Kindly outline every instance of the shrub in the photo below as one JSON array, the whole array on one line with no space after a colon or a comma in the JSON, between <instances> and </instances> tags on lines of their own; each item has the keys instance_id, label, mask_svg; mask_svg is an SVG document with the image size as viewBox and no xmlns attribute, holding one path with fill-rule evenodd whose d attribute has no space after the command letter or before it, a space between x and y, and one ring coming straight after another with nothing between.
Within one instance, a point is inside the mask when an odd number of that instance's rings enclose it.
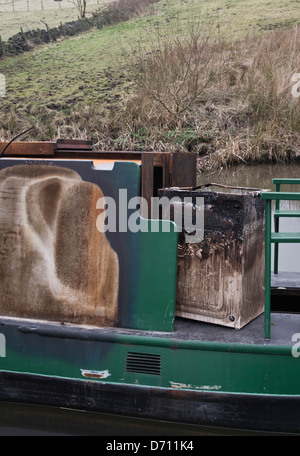
<instances>
[{"instance_id":1,"label":"shrub","mask_svg":"<svg viewBox=\"0 0 300 456\"><path fill-rule=\"evenodd\" d=\"M174 138L183 137L183 131L194 131L194 137L200 139L189 143L189 147L205 157L202 161L205 166L223 165L240 161L255 162L267 160L286 161L297 157L300 149L300 98L293 98L291 93L293 73L300 72L300 35L297 28L280 30L262 36L251 37L233 43L220 37L217 26L203 28L200 23L191 27L167 33L158 26L154 29L151 40L141 41L136 47L131 65L134 69L135 90L127 103L126 116L126 123L134 131L144 125L151 126L151 135L156 137L155 144L161 143L163 147L187 147L187 143L179 143ZM203 147L202 132L207 132L211 140L209 147ZM176 131L177 135L167 135L167 131Z\"/></svg>"}]
</instances>

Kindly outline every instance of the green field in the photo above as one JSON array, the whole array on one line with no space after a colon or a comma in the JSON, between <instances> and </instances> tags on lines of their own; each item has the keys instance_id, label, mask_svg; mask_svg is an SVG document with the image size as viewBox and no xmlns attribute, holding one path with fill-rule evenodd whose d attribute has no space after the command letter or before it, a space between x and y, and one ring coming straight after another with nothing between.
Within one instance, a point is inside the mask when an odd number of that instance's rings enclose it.
<instances>
[{"instance_id":1,"label":"green field","mask_svg":"<svg viewBox=\"0 0 300 456\"><path fill-rule=\"evenodd\" d=\"M4 41L13 35L19 32L21 27L24 31L40 28L45 28L44 22L50 27L56 27L63 23L77 19L79 12L74 3L70 0L62 0L60 1L50 0L26 0L0 0L0 35ZM87 0L87 16L104 6L113 0Z\"/></svg>"},{"instance_id":2,"label":"green field","mask_svg":"<svg viewBox=\"0 0 300 456\"><path fill-rule=\"evenodd\" d=\"M245 93L242 99L237 99L238 91L232 92L231 98L224 100L224 86L218 99L216 83L212 88L208 98L198 97L181 118L171 119L161 112L151 115L156 100L150 97L148 106L153 105L146 113L146 96L141 95L141 87L136 85L135 74L131 70L135 63L135 56L149 58L151 45L155 48L159 42L170 43L175 32L187 36L194 23L206 33L213 28L217 39L231 41L231 54L241 54L241 60L253 59L262 46L258 43L259 37L267 37L266 48L275 52L272 46L278 40L278 47L284 41L280 30L290 30L291 36L295 36L294 47L300 43L296 26L300 19L300 4L292 0L162 0L150 7L147 14L113 26L94 29L84 34L37 48L26 54L0 60L0 72L6 76L7 97L1 99L0 134L1 138L8 138L32 125L36 127L29 139L52 140L61 137L90 139L101 148L129 149L134 148L160 149L169 148L191 148L196 151L202 150L214 153L231 150L231 157L239 153L239 149L260 132L269 137L276 121L273 117L267 126L263 112L264 123L255 124L259 110L265 109L270 102L265 100L262 108L257 105L266 93L258 94L255 82L255 102L248 92L245 109ZM287 53L282 48L272 65L277 66L288 81L292 74L300 70L294 56L292 61L286 62L281 57ZM208 118L204 114L213 103L214 117L225 115L234 121L227 128L225 139L222 124L216 122L212 125L212 115ZM293 130L290 136L293 140L292 148L299 144L296 136L299 107L292 106ZM290 93L290 88L277 83L277 95ZM30 20L24 16L15 27L24 26ZM271 109L278 104L278 100L273 99ZM250 156L243 151L245 161ZM292 128L290 120L288 125L281 128ZM216 141L216 134L220 134L220 141ZM256 78L260 67L256 66ZM285 105L286 113L291 109ZM6 13L0 13L4 20ZM253 143L250 152L254 153ZM261 146L255 143L255 149Z\"/></svg>"}]
</instances>

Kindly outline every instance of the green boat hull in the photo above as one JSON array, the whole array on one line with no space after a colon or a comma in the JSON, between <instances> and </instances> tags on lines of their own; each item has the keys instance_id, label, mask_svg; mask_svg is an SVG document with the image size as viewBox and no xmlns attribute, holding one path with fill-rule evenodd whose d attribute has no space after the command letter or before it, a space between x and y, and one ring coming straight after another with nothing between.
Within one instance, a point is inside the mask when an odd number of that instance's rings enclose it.
<instances>
[{"instance_id":1,"label":"green boat hull","mask_svg":"<svg viewBox=\"0 0 300 456\"><path fill-rule=\"evenodd\" d=\"M178 339L174 334L161 333L151 334L109 329L86 328L4 318L2 322L1 331L9 342L6 357L1 359L0 382L0 401L83 410L96 413L151 420L160 420L188 425L266 432L300 433L300 407L299 360L291 355L291 346L285 345L262 344L258 345Z\"/></svg>"}]
</instances>

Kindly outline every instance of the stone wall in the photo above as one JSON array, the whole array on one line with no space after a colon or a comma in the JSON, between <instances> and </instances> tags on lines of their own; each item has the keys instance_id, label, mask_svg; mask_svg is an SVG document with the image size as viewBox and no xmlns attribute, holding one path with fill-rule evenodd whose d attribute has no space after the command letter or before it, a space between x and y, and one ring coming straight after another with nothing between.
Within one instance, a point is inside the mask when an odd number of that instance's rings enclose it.
<instances>
[{"instance_id":1,"label":"stone wall","mask_svg":"<svg viewBox=\"0 0 300 456\"><path fill-rule=\"evenodd\" d=\"M97 26L99 21L95 16L89 19L83 19L62 24L59 27L43 29L38 29L24 32L22 31L11 37L0 45L0 57L11 56L19 54L30 50L39 45L48 43L67 36L73 36L90 29L95 26Z\"/></svg>"},{"instance_id":2,"label":"stone wall","mask_svg":"<svg viewBox=\"0 0 300 456\"><path fill-rule=\"evenodd\" d=\"M0 41L0 57L13 56L30 50L39 45L49 43L65 37L77 35L94 27L101 28L108 25L112 25L117 23L126 21L144 12L145 8L152 4L156 3L160 0L118 0L113 2L104 10L99 12L93 13L92 17L88 18L80 19L62 24L59 27L49 28L45 22L45 29L37 29L24 32L21 28L21 31L11 37L5 42Z\"/></svg>"}]
</instances>

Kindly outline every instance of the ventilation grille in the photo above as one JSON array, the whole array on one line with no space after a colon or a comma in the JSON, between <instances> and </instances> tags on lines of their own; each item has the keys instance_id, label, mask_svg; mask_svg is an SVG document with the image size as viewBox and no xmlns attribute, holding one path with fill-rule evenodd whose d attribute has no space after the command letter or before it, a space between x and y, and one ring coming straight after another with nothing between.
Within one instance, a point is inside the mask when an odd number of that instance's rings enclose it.
<instances>
[{"instance_id":1,"label":"ventilation grille","mask_svg":"<svg viewBox=\"0 0 300 456\"><path fill-rule=\"evenodd\" d=\"M127 372L148 374L155 375L161 375L161 359L160 355L152 354L139 353L129 352L127 355L126 364L126 368Z\"/></svg>"}]
</instances>

